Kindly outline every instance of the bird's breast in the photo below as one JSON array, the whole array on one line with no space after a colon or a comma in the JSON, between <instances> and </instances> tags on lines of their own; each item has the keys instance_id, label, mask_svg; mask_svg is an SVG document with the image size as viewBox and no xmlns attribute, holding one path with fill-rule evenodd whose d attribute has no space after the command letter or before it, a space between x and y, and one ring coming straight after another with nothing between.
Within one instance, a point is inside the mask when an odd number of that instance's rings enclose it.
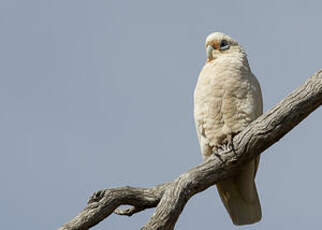
<instances>
[{"instance_id":1,"label":"bird's breast","mask_svg":"<svg viewBox=\"0 0 322 230\"><path fill-rule=\"evenodd\" d=\"M201 71L194 93L194 115L197 128L199 133L203 133L216 144L225 135L239 131L254 119L249 116L252 112L251 104L248 100L250 84L249 78L250 74L249 68L245 68L241 64L226 60L225 62L219 62L207 63Z\"/></svg>"}]
</instances>

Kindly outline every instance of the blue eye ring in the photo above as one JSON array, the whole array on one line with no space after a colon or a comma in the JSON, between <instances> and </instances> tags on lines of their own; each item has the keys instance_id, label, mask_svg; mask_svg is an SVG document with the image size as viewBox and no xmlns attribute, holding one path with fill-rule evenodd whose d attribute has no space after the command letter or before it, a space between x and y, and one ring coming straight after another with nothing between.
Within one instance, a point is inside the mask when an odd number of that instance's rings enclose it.
<instances>
[{"instance_id":1,"label":"blue eye ring","mask_svg":"<svg viewBox=\"0 0 322 230\"><path fill-rule=\"evenodd\" d=\"M225 50L229 49L230 46L226 40L222 40L220 44L220 50Z\"/></svg>"}]
</instances>

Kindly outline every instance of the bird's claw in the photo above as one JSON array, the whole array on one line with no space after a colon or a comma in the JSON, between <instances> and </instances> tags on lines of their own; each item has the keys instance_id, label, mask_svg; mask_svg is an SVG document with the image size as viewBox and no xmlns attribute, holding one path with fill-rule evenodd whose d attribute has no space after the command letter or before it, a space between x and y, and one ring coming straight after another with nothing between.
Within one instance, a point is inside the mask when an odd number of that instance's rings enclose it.
<instances>
[{"instance_id":1,"label":"bird's claw","mask_svg":"<svg viewBox=\"0 0 322 230\"><path fill-rule=\"evenodd\" d=\"M222 145L221 144L219 148L223 151L225 152L223 153L228 153L232 151L234 152L233 137L232 133L230 136L229 134L226 138L226 139Z\"/></svg>"}]
</instances>

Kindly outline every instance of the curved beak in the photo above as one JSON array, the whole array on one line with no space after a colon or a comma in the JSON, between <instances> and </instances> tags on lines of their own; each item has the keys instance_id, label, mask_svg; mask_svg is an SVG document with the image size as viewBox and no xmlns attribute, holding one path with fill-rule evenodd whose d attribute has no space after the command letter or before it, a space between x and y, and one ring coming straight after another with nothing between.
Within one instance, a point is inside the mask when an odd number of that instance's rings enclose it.
<instances>
[{"instance_id":1,"label":"curved beak","mask_svg":"<svg viewBox=\"0 0 322 230\"><path fill-rule=\"evenodd\" d=\"M208 45L207 50L207 60L209 61L213 59L213 52L216 50L210 45Z\"/></svg>"}]
</instances>

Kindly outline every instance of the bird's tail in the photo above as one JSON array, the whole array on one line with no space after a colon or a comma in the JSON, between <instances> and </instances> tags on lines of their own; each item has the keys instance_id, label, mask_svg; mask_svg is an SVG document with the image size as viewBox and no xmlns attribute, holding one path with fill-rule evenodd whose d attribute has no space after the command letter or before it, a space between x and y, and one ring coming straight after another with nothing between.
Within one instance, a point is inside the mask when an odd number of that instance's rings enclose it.
<instances>
[{"instance_id":1,"label":"bird's tail","mask_svg":"<svg viewBox=\"0 0 322 230\"><path fill-rule=\"evenodd\" d=\"M260 221L262 215L260 203L256 188L254 179L257 169L256 160L253 160L245 166L238 175L221 182L217 184L217 188L222 201L230 216L232 220L235 225L241 225L252 224L256 222Z\"/></svg>"}]
</instances>

